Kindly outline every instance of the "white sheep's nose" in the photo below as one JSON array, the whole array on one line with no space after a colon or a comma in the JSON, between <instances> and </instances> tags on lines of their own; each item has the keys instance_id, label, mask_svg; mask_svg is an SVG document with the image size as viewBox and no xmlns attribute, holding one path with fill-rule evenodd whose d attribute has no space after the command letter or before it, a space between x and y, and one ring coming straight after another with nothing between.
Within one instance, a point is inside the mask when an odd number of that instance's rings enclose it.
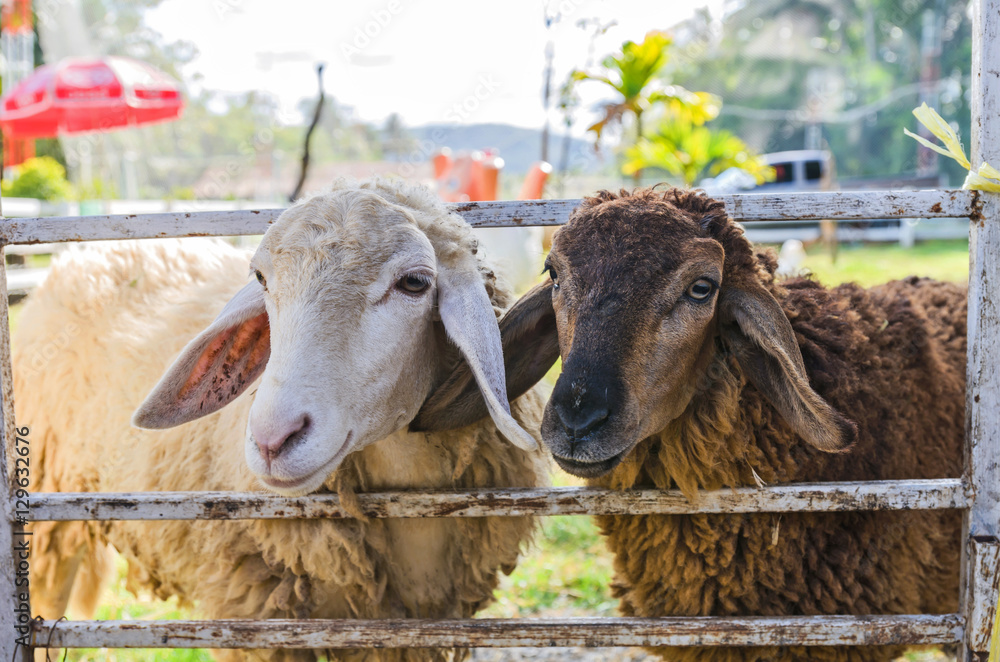
<instances>
[{"instance_id":1,"label":"white sheep's nose","mask_svg":"<svg viewBox=\"0 0 1000 662\"><path fill-rule=\"evenodd\" d=\"M286 417L282 416L251 417L250 426L252 434L262 457L270 469L271 461L293 446L295 441L302 438L307 432L310 426L310 417L304 413L299 415Z\"/></svg>"}]
</instances>

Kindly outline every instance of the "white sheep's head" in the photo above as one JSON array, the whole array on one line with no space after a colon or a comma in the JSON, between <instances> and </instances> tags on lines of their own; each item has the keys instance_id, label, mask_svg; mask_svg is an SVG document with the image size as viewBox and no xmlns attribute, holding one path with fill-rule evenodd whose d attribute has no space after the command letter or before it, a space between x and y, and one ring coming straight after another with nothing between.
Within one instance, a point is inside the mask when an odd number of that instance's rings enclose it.
<instances>
[{"instance_id":1,"label":"white sheep's head","mask_svg":"<svg viewBox=\"0 0 1000 662\"><path fill-rule=\"evenodd\" d=\"M250 263L252 281L233 297L210 327L189 343L134 415L133 424L146 428L172 427L219 410L260 378L247 425L245 452L248 465L266 487L286 495L301 495L318 489L347 455L407 426L421 412L420 430L455 428L490 414L503 436L523 449L534 449L536 441L511 418L508 402L532 385L519 384L508 393L498 324L476 256L475 241L463 220L446 212L427 190L377 181L360 185L342 185L286 210L267 232ZM462 369L447 375L449 351L444 332L463 354ZM470 371L478 387L455 388L456 373ZM426 401L433 411L421 411Z\"/></svg>"}]
</instances>

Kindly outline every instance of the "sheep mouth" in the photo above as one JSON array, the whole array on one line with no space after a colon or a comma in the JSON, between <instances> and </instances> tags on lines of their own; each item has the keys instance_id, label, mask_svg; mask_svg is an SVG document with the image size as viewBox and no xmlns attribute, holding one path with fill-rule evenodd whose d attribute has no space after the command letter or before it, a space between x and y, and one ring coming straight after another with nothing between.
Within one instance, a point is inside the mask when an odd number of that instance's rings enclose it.
<instances>
[{"instance_id":1,"label":"sheep mouth","mask_svg":"<svg viewBox=\"0 0 1000 662\"><path fill-rule=\"evenodd\" d=\"M353 430L350 430L339 450L326 462L320 467L306 475L296 479L284 480L276 478L272 475L257 475L258 479L264 486L287 496L299 496L316 492L337 469L348 454L355 449L351 443L354 437ZM318 485L313 485L316 481L320 478Z\"/></svg>"},{"instance_id":2,"label":"sheep mouth","mask_svg":"<svg viewBox=\"0 0 1000 662\"><path fill-rule=\"evenodd\" d=\"M258 478L264 485L272 489L285 490L292 490L301 487L312 480L313 476L311 473L310 475L300 479L287 481L278 479L271 476L266 477L260 476Z\"/></svg>"},{"instance_id":3,"label":"sheep mouth","mask_svg":"<svg viewBox=\"0 0 1000 662\"><path fill-rule=\"evenodd\" d=\"M588 462L562 457L553 453L553 457L558 465L565 471L575 476L583 478L594 478L602 476L608 473L618 466L624 458L628 451L628 449L608 458L594 462Z\"/></svg>"}]
</instances>

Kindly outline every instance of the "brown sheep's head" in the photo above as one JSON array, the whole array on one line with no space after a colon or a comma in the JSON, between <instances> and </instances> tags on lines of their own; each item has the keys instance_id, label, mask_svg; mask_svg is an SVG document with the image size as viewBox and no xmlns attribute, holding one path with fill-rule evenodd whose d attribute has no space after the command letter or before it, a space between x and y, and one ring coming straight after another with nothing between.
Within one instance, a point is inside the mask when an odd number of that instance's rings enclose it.
<instances>
[{"instance_id":1,"label":"brown sheep's head","mask_svg":"<svg viewBox=\"0 0 1000 662\"><path fill-rule=\"evenodd\" d=\"M836 452L849 448L857 430L810 388L803 360L788 318L767 288L757 259L739 227L727 217L723 204L696 193L674 189L663 192L645 190L617 195L606 191L585 200L555 237L546 265L551 281L532 290L515 305L501 324L504 335L536 336L540 347L543 336L556 335L564 365L543 418L542 436L562 469L579 476L596 477L612 471L640 440L658 432L683 413L705 379L707 370L719 350L733 355L745 375L804 440L823 451ZM531 343L523 342L515 350L532 356ZM512 330L518 322L531 332Z\"/></svg>"}]
</instances>

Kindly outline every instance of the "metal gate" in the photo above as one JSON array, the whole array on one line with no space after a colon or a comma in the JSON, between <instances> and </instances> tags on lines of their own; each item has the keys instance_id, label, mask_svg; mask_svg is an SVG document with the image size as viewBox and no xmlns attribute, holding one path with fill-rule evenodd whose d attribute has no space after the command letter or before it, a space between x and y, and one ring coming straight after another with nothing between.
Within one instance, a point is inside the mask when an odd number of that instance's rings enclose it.
<instances>
[{"instance_id":1,"label":"metal gate","mask_svg":"<svg viewBox=\"0 0 1000 662\"><path fill-rule=\"evenodd\" d=\"M0 482L12 487L7 498L0 500L0 547L14 552L0 555L0 660L30 661L32 653L17 640L61 647L228 648L475 647L544 646L687 646L961 644L961 661L986 662L1000 571L1000 195L962 189L903 192L882 191L720 196L736 221L853 220L896 218L961 218L970 220L966 470L961 479L802 484L706 492L692 505L678 491L612 491L589 488L509 489L358 495L360 508L370 517L466 517L538 515L665 514L940 509L964 509L960 613L941 615L504 619L121 621L44 621L31 624L29 598L17 581L30 561L23 550L30 542L29 522L49 520L166 520L347 517L335 496L278 497L255 493L200 492L37 494L18 500L9 467L18 449L13 407L6 272L0 264L0 374L4 444L0 448ZM0 245L142 238L263 234L278 210L0 220ZM972 163L1000 160L1000 0L974 0L972 76ZM489 202L450 205L476 227L564 224L578 200Z\"/></svg>"}]
</instances>

